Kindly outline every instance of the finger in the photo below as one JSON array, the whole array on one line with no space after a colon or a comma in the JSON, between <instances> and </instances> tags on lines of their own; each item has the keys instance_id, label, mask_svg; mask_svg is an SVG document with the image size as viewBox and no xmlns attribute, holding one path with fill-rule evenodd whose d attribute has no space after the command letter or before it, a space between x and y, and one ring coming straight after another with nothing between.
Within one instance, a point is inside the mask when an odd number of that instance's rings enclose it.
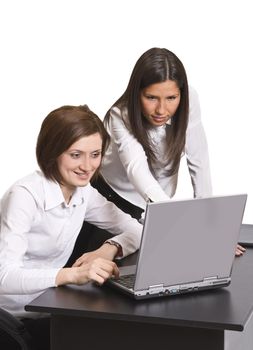
<instances>
[{"instance_id":1,"label":"finger","mask_svg":"<svg viewBox=\"0 0 253 350\"><path fill-rule=\"evenodd\" d=\"M72 266L72 267L76 267L80 266L84 263L90 262L89 261L90 253L85 253L79 257Z\"/></svg>"},{"instance_id":2,"label":"finger","mask_svg":"<svg viewBox=\"0 0 253 350\"><path fill-rule=\"evenodd\" d=\"M105 281L111 277L112 277L112 273L113 271L112 269L109 271L106 270L101 267L96 267L96 269L90 271L90 279L95 282L98 283L100 284L98 285L102 285Z\"/></svg>"},{"instance_id":3,"label":"finger","mask_svg":"<svg viewBox=\"0 0 253 350\"><path fill-rule=\"evenodd\" d=\"M100 264L101 268L108 272L110 274L110 278L112 275L118 278L119 276L119 271L118 267L115 263L115 262L101 258L100 258L95 261L98 262Z\"/></svg>"},{"instance_id":4,"label":"finger","mask_svg":"<svg viewBox=\"0 0 253 350\"><path fill-rule=\"evenodd\" d=\"M81 265L86 263L88 262L88 258L86 257L80 257L82 258L78 258L72 266L73 267L77 267L81 266Z\"/></svg>"},{"instance_id":5,"label":"finger","mask_svg":"<svg viewBox=\"0 0 253 350\"><path fill-rule=\"evenodd\" d=\"M115 278L119 278L119 270L115 262L110 261L106 260L103 259L104 265L105 263L104 267L107 271L111 273Z\"/></svg>"},{"instance_id":6,"label":"finger","mask_svg":"<svg viewBox=\"0 0 253 350\"><path fill-rule=\"evenodd\" d=\"M245 251L247 250L242 246L238 244L237 245L237 249L238 249L244 252Z\"/></svg>"},{"instance_id":7,"label":"finger","mask_svg":"<svg viewBox=\"0 0 253 350\"><path fill-rule=\"evenodd\" d=\"M241 256L243 253L240 249L236 249L236 251L235 255L237 256Z\"/></svg>"},{"instance_id":8,"label":"finger","mask_svg":"<svg viewBox=\"0 0 253 350\"><path fill-rule=\"evenodd\" d=\"M78 267L82 265L82 261L80 258L76 260L72 266L73 267Z\"/></svg>"},{"instance_id":9,"label":"finger","mask_svg":"<svg viewBox=\"0 0 253 350\"><path fill-rule=\"evenodd\" d=\"M115 278L119 278L120 273L119 275L119 269L116 264L114 264L113 271L113 275Z\"/></svg>"},{"instance_id":10,"label":"finger","mask_svg":"<svg viewBox=\"0 0 253 350\"><path fill-rule=\"evenodd\" d=\"M119 278L119 270L115 262L110 261L103 259L98 259L98 261L101 265L100 266L100 271L99 269L100 276L106 280L109 278L111 278L113 275L115 278Z\"/></svg>"},{"instance_id":11,"label":"finger","mask_svg":"<svg viewBox=\"0 0 253 350\"><path fill-rule=\"evenodd\" d=\"M89 279L99 285L102 285L104 282L104 278L102 277L94 271L90 271L89 275Z\"/></svg>"}]
</instances>

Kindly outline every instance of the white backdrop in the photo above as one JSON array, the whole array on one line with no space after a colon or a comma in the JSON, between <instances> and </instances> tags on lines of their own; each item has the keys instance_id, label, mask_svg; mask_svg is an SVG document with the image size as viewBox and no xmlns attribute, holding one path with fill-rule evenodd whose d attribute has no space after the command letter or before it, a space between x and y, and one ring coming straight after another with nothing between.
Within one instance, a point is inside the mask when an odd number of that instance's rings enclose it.
<instances>
[{"instance_id":1,"label":"white backdrop","mask_svg":"<svg viewBox=\"0 0 253 350\"><path fill-rule=\"evenodd\" d=\"M0 4L0 97L1 101L0 124L0 149L1 169L0 196L17 179L33 171L37 167L34 154L36 139L42 119L53 109L65 104L87 104L102 118L109 107L124 91L134 64L139 56L146 50L152 47L165 47L175 52L183 62L187 71L190 84L196 88L200 97L203 121L209 145L214 195L244 192L248 193L248 201L244 218L244 223L253 223L253 172L251 152L253 148L252 113L253 50L252 45L253 22L250 0L235 1L231 0L147 0L143 1L117 0L68 0L3 0ZM190 180L183 162L181 170L177 198L185 198L192 196Z\"/></svg>"}]
</instances>

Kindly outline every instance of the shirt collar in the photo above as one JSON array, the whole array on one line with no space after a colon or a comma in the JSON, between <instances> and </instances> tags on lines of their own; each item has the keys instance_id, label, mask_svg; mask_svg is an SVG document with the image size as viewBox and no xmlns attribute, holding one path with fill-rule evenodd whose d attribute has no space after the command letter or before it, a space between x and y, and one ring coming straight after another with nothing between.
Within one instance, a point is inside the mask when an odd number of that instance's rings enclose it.
<instances>
[{"instance_id":1,"label":"shirt collar","mask_svg":"<svg viewBox=\"0 0 253 350\"><path fill-rule=\"evenodd\" d=\"M45 196L45 210L49 210L58 206L62 204L66 206L67 207L70 205L80 205L84 202L85 194L87 197L87 191L89 191L90 185L90 184L84 187L77 187L73 195L69 204L69 205L66 204L62 191L59 184L56 182L43 178L43 184Z\"/></svg>"},{"instance_id":2,"label":"shirt collar","mask_svg":"<svg viewBox=\"0 0 253 350\"><path fill-rule=\"evenodd\" d=\"M73 194L70 202L69 205L73 205L77 206L83 204L85 196L87 199L87 193L90 189L90 184L89 184L83 187L77 187L74 193Z\"/></svg>"}]
</instances>

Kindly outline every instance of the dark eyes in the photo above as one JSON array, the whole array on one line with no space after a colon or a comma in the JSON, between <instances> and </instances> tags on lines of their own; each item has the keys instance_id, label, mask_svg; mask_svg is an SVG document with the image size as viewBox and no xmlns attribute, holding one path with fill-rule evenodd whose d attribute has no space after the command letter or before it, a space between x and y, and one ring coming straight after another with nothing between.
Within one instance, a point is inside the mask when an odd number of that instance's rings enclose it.
<instances>
[{"instance_id":1,"label":"dark eyes","mask_svg":"<svg viewBox=\"0 0 253 350\"><path fill-rule=\"evenodd\" d=\"M70 154L71 158L76 159L78 159L80 157L80 153L72 153Z\"/></svg>"},{"instance_id":2,"label":"dark eyes","mask_svg":"<svg viewBox=\"0 0 253 350\"><path fill-rule=\"evenodd\" d=\"M153 101L159 99L155 96L150 95L146 96L147 99ZM167 100L172 101L170 100L174 100L178 97L176 96L169 96L168 95Z\"/></svg>"},{"instance_id":3,"label":"dark eyes","mask_svg":"<svg viewBox=\"0 0 253 350\"><path fill-rule=\"evenodd\" d=\"M95 152L91 154L92 159L93 158L96 158L100 156L101 154L101 152Z\"/></svg>"},{"instance_id":4,"label":"dark eyes","mask_svg":"<svg viewBox=\"0 0 253 350\"><path fill-rule=\"evenodd\" d=\"M74 159L79 159L81 155L81 153L77 152L72 152L74 153L70 153L71 158ZM91 158L96 158L100 156L101 154L101 152L94 152L90 154Z\"/></svg>"}]
</instances>

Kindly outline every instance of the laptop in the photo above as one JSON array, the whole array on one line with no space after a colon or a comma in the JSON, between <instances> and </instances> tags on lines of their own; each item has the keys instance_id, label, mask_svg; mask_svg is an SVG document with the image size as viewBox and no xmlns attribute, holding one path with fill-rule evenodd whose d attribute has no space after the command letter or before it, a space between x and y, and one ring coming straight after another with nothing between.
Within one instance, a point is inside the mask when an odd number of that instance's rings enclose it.
<instances>
[{"instance_id":1,"label":"laptop","mask_svg":"<svg viewBox=\"0 0 253 350\"><path fill-rule=\"evenodd\" d=\"M141 299L175 295L228 286L231 280L231 272L247 197L246 194L235 195L183 200L174 200L152 203L147 203L146 212L140 248L138 253L137 264L132 266L120 267L120 279L111 279L106 283L136 299Z\"/></svg>"},{"instance_id":2,"label":"laptop","mask_svg":"<svg viewBox=\"0 0 253 350\"><path fill-rule=\"evenodd\" d=\"M239 244L240 244L246 247L253 247L253 225L251 224L242 224L239 237Z\"/></svg>"}]
</instances>

